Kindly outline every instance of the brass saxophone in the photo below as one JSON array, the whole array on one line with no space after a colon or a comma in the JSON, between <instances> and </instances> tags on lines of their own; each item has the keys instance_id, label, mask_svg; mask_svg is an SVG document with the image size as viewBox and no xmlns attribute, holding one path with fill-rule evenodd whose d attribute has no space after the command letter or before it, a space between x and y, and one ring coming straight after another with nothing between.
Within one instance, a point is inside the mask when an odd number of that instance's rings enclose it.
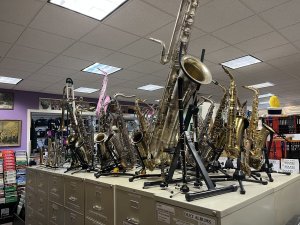
<instances>
[{"instance_id":1,"label":"brass saxophone","mask_svg":"<svg viewBox=\"0 0 300 225\"><path fill-rule=\"evenodd\" d=\"M254 168L259 170L263 164L263 160L264 158L262 150L264 147L268 136L272 131L273 133L273 129L264 124L262 128L258 133L257 129L258 125L258 118L259 90L255 88L247 86L242 86L245 88L252 91L254 93L252 105L252 113L251 115L249 129L247 129L247 134L248 140L250 143L250 149L246 149L249 151L248 155L249 165Z\"/></svg>"},{"instance_id":2,"label":"brass saxophone","mask_svg":"<svg viewBox=\"0 0 300 225\"><path fill-rule=\"evenodd\" d=\"M229 158L238 158L240 153L241 149L242 140L245 126L245 122L244 118L238 115L236 115L237 113L236 107L237 95L236 85L234 79L234 78L230 72L223 66L222 67L223 69L230 79L229 96L229 103L228 110L227 123L225 148L224 149L226 153Z\"/></svg>"},{"instance_id":3,"label":"brass saxophone","mask_svg":"<svg viewBox=\"0 0 300 225\"><path fill-rule=\"evenodd\" d=\"M138 150L145 166L145 167L151 171L153 171L155 167L155 162L151 159L151 155L148 151L147 144L149 141L149 135L148 130L150 126L147 120L143 114L139 105L140 102L145 102L140 99L136 97L135 104L135 110L140 126L140 130L136 130L133 134L132 137L132 141L138 148ZM142 171L143 174L146 171Z\"/></svg>"},{"instance_id":4,"label":"brass saxophone","mask_svg":"<svg viewBox=\"0 0 300 225\"><path fill-rule=\"evenodd\" d=\"M148 144L148 148L153 154L155 158L159 158L165 149L175 148L177 141L176 135L178 134L178 117L177 84L177 78L180 76L184 78L184 91L185 95L183 101L184 106L186 106L192 95L195 91L199 84L207 84L211 82L211 75L206 66L194 57L186 55L188 44L189 42L191 29L193 24L196 10L198 6L198 0L182 0L180 6L175 25L168 52L166 53L165 44L159 40L151 38L152 40L159 43L163 46L161 57L161 63L165 64L171 61L171 71L168 77L163 96L158 109L156 117L156 122L152 130L150 142ZM181 49L181 59L179 59L179 49Z\"/></svg>"},{"instance_id":5,"label":"brass saxophone","mask_svg":"<svg viewBox=\"0 0 300 225\"><path fill-rule=\"evenodd\" d=\"M209 134L210 141L213 146L208 147L206 151L202 153L202 158L203 162L206 167L212 162L215 160L218 160L218 158L223 150L225 144L226 136L226 129L223 117L223 114L227 106L228 92L226 88L217 82L217 81L213 80L213 83L218 86L221 87L224 93L219 106L218 110L217 110L215 119L211 128Z\"/></svg>"}]
</instances>

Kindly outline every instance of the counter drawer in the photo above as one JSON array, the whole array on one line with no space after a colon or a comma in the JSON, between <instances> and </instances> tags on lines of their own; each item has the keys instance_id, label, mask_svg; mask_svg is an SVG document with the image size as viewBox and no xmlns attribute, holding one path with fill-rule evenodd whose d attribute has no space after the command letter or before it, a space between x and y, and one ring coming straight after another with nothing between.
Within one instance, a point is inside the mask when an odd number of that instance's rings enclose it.
<instances>
[{"instance_id":1,"label":"counter drawer","mask_svg":"<svg viewBox=\"0 0 300 225\"><path fill-rule=\"evenodd\" d=\"M36 187L36 170L29 168L27 168L26 171L26 185L27 189L33 189L33 191Z\"/></svg>"},{"instance_id":2,"label":"counter drawer","mask_svg":"<svg viewBox=\"0 0 300 225\"><path fill-rule=\"evenodd\" d=\"M72 210L73 210L78 213L83 214L84 214L84 184L83 179L71 177L66 177L64 178L65 194L65 207L67 207Z\"/></svg>"},{"instance_id":3,"label":"counter drawer","mask_svg":"<svg viewBox=\"0 0 300 225\"><path fill-rule=\"evenodd\" d=\"M84 216L71 210L67 208L65 208L64 217L65 222L64 225L83 225L84 223Z\"/></svg>"},{"instance_id":4,"label":"counter drawer","mask_svg":"<svg viewBox=\"0 0 300 225\"><path fill-rule=\"evenodd\" d=\"M47 194L48 192L48 181L49 173L42 171L37 171L36 174L36 186L38 190L43 192Z\"/></svg>"},{"instance_id":5,"label":"counter drawer","mask_svg":"<svg viewBox=\"0 0 300 225\"><path fill-rule=\"evenodd\" d=\"M63 225L64 223L64 207L56 203L52 202L49 201L49 208L48 215L49 213L49 218L48 220L50 224L57 225Z\"/></svg>"},{"instance_id":6,"label":"counter drawer","mask_svg":"<svg viewBox=\"0 0 300 225\"><path fill-rule=\"evenodd\" d=\"M50 175L48 179L49 193L49 200L56 203L63 205L64 203L64 180L62 175Z\"/></svg>"},{"instance_id":7,"label":"counter drawer","mask_svg":"<svg viewBox=\"0 0 300 225\"><path fill-rule=\"evenodd\" d=\"M112 186L110 185L102 185L91 183L90 183L86 181L85 186L85 216L95 220L96 221L101 222L106 225L113 225L114 223L114 191Z\"/></svg>"}]
</instances>

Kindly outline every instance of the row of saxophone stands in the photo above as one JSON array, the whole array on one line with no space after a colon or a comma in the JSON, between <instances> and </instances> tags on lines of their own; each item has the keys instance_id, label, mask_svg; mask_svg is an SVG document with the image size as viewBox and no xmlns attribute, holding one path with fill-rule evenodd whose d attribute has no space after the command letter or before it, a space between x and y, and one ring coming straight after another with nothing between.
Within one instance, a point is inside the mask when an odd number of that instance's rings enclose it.
<instances>
[{"instance_id":1,"label":"row of saxophone stands","mask_svg":"<svg viewBox=\"0 0 300 225\"><path fill-rule=\"evenodd\" d=\"M157 181L143 183L145 188L158 185L165 189L174 183L184 195L187 201L237 191L238 185L232 185L217 187L217 183L223 181L238 181L241 195L246 193L243 185L244 181L265 185L269 182L261 178L262 173L266 173L269 181L273 181L271 174L274 172L268 158L271 145L264 146L269 135L271 144L275 131L269 126L264 124L262 130L257 133L256 131L258 120L257 110L258 106L258 90L248 87L244 87L254 92L252 107L252 115L249 121L245 117L244 109L245 104L239 104L236 85L232 74L223 66L225 73L230 79L230 86L228 90L216 81L212 83L223 88L224 96L210 132L209 125L212 120L212 115L210 111L204 120L198 115L200 102L197 94L201 85L209 85L212 81L212 75L208 69L203 63L205 50L202 51L201 60L186 53L196 10L198 6L198 0L182 0L168 51L162 41L151 38L152 41L162 44L163 49L160 63L165 64L171 61L171 69L160 104L154 115L150 115L141 111L138 100L136 103L136 112L140 126L133 134L131 141L119 104L118 97L122 96L128 98L135 97L116 94L108 104L106 112L102 109L99 119L101 133L97 137L95 150L90 138L82 125L80 109L75 103L72 80L68 77L64 91L64 107L68 113L74 133L69 135L67 147L72 156L71 165L66 172L76 169L91 171L96 171L95 176L98 177L111 175L116 176L130 176L129 182L139 178L158 177ZM225 151L228 157L225 167L218 162L220 155ZM156 168L160 168L160 173L147 175L146 170L152 171ZM181 178L173 177L176 169L181 169ZM194 125L194 132L192 136L188 130L192 120ZM100 160L100 169L94 166L95 158ZM137 157L139 161L139 170L134 173L134 169L137 164ZM237 158L237 167L233 166L232 159ZM204 181L207 190L200 190ZM223 114L227 114L227 122L223 118ZM233 173L227 171L226 169L233 169ZM197 191L190 191L191 186ZM192 160L191 167L187 164ZM208 174L213 171L213 175ZM282 173L288 175L291 173Z\"/></svg>"}]
</instances>

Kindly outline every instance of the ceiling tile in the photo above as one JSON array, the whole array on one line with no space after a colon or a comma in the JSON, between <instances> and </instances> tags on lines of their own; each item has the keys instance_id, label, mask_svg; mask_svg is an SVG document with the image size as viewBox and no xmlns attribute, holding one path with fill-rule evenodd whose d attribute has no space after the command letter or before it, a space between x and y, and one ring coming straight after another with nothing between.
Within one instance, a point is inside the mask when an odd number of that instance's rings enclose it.
<instances>
[{"instance_id":1,"label":"ceiling tile","mask_svg":"<svg viewBox=\"0 0 300 225\"><path fill-rule=\"evenodd\" d=\"M51 61L48 65L53 66L60 67L64 68L77 70L81 70L85 68L93 63L92 61L88 61L74 58L65 56L58 56L58 57Z\"/></svg>"},{"instance_id":2,"label":"ceiling tile","mask_svg":"<svg viewBox=\"0 0 300 225\"><path fill-rule=\"evenodd\" d=\"M174 16L178 16L177 15L181 1L179 0L162 0L164 1L158 0L143 0L143 1L148 3L157 8L158 9L163 10L165 12L170 14Z\"/></svg>"},{"instance_id":3,"label":"ceiling tile","mask_svg":"<svg viewBox=\"0 0 300 225\"><path fill-rule=\"evenodd\" d=\"M271 0L240 0L243 2L249 7L256 12L256 13L261 12L276 6L291 0L275 0L277 1Z\"/></svg>"},{"instance_id":4,"label":"ceiling tile","mask_svg":"<svg viewBox=\"0 0 300 225\"><path fill-rule=\"evenodd\" d=\"M7 53L11 46L10 44L2 42L0 42L0 58L4 57L6 53Z\"/></svg>"},{"instance_id":5,"label":"ceiling tile","mask_svg":"<svg viewBox=\"0 0 300 225\"><path fill-rule=\"evenodd\" d=\"M19 39L18 38L17 44L29 47L56 53L60 53L61 52L73 43L74 41L73 39L65 38L60 36L45 32L29 28L27 28L22 34Z\"/></svg>"},{"instance_id":6,"label":"ceiling tile","mask_svg":"<svg viewBox=\"0 0 300 225\"><path fill-rule=\"evenodd\" d=\"M290 26L287 27L279 30L280 33L284 36L290 41L292 42L295 41L300 40L300 23L297 23L297 24Z\"/></svg>"},{"instance_id":7,"label":"ceiling tile","mask_svg":"<svg viewBox=\"0 0 300 225\"><path fill-rule=\"evenodd\" d=\"M45 82L29 80L25 79L27 80L24 80L17 84L15 88L13 89L20 90L24 90L28 89L26 90L33 88L37 88L41 89L45 88L51 84L48 81L47 83ZM52 83L55 81L51 82Z\"/></svg>"},{"instance_id":8,"label":"ceiling tile","mask_svg":"<svg viewBox=\"0 0 300 225\"><path fill-rule=\"evenodd\" d=\"M294 63L299 63L300 61L300 54L299 53L291 55L290 55L282 57L281 57L274 59L268 61L268 64L272 65L276 67L277 67L281 68L279 67L287 66Z\"/></svg>"},{"instance_id":9,"label":"ceiling tile","mask_svg":"<svg viewBox=\"0 0 300 225\"><path fill-rule=\"evenodd\" d=\"M128 68L128 70L129 70L142 73L153 73L157 71L159 71L163 69L168 66L161 65L163 64L156 63L149 61L144 61Z\"/></svg>"},{"instance_id":10,"label":"ceiling tile","mask_svg":"<svg viewBox=\"0 0 300 225\"><path fill-rule=\"evenodd\" d=\"M1 0L0 15L0 20L14 23L23 25L27 25L34 17L36 14L42 7L45 3L39 2L41 1L31 0L22 1L16 0Z\"/></svg>"},{"instance_id":11,"label":"ceiling tile","mask_svg":"<svg viewBox=\"0 0 300 225\"><path fill-rule=\"evenodd\" d=\"M93 44L110 49L117 50L139 39L140 38L136 36L119 30L108 26L103 24L101 24L96 28L92 31L83 37L83 38L80 40L88 43Z\"/></svg>"},{"instance_id":12,"label":"ceiling tile","mask_svg":"<svg viewBox=\"0 0 300 225\"><path fill-rule=\"evenodd\" d=\"M263 61L267 61L273 59L290 55L295 54L299 52L299 50L294 47L294 46L290 44L287 44L276 47L262 51L258 52L252 55Z\"/></svg>"},{"instance_id":13,"label":"ceiling tile","mask_svg":"<svg viewBox=\"0 0 300 225\"><path fill-rule=\"evenodd\" d=\"M112 53L113 53L113 51L99 47L80 42L77 42L61 54L68 56L81 59L86 60L97 62L104 58Z\"/></svg>"},{"instance_id":14,"label":"ceiling tile","mask_svg":"<svg viewBox=\"0 0 300 225\"><path fill-rule=\"evenodd\" d=\"M29 81L38 81L42 83L46 82L49 86L49 82L58 81L56 80L61 80L65 77L62 75L61 76L49 75L41 74L37 72L38 73L33 74L26 79ZM62 84L63 86L63 83Z\"/></svg>"},{"instance_id":15,"label":"ceiling tile","mask_svg":"<svg viewBox=\"0 0 300 225\"><path fill-rule=\"evenodd\" d=\"M261 15L264 19L277 29L280 28L300 22L300 13L299 15L300 1L298 0L292 0L294 1L289 1L284 4L278 6L264 12Z\"/></svg>"},{"instance_id":16,"label":"ceiling tile","mask_svg":"<svg viewBox=\"0 0 300 225\"><path fill-rule=\"evenodd\" d=\"M126 47L121 49L120 51L127 54L145 59L150 58L156 55L161 52L161 45L152 41L148 39L141 39L137 41Z\"/></svg>"},{"instance_id":17,"label":"ceiling tile","mask_svg":"<svg viewBox=\"0 0 300 225\"><path fill-rule=\"evenodd\" d=\"M196 13L195 22L195 26L207 32L212 32L223 27L253 15L254 13L237 0L224 0L220 1L218 0L214 0L203 6L199 8L199 9Z\"/></svg>"},{"instance_id":18,"label":"ceiling tile","mask_svg":"<svg viewBox=\"0 0 300 225\"><path fill-rule=\"evenodd\" d=\"M135 57L125 54L117 52L110 55L107 57L106 57L100 61L101 63L118 67L123 68L127 68L140 62L144 60L143 59Z\"/></svg>"},{"instance_id":19,"label":"ceiling tile","mask_svg":"<svg viewBox=\"0 0 300 225\"><path fill-rule=\"evenodd\" d=\"M25 27L23 26L18 25L10 23L2 22L0 20L0 31L1 29L0 37L0 41L6 42L9 43L14 43L18 38L21 34Z\"/></svg>"},{"instance_id":20,"label":"ceiling tile","mask_svg":"<svg viewBox=\"0 0 300 225\"><path fill-rule=\"evenodd\" d=\"M207 54L208 53L209 53L223 48L229 46L226 43L210 35L206 35L192 41L191 42L189 46L189 50L188 53L197 57L200 57L202 50L203 49L205 49Z\"/></svg>"},{"instance_id":21,"label":"ceiling tile","mask_svg":"<svg viewBox=\"0 0 300 225\"><path fill-rule=\"evenodd\" d=\"M0 76L5 76L19 78L28 78L31 74L31 72L22 71L14 69L7 69L1 68L0 71Z\"/></svg>"},{"instance_id":22,"label":"ceiling tile","mask_svg":"<svg viewBox=\"0 0 300 225\"><path fill-rule=\"evenodd\" d=\"M30 48L26 47L20 46L15 45L9 52L7 55L7 57L36 63L44 64L48 62L56 56L56 54Z\"/></svg>"},{"instance_id":23,"label":"ceiling tile","mask_svg":"<svg viewBox=\"0 0 300 225\"><path fill-rule=\"evenodd\" d=\"M274 30L266 23L257 16L253 16L246 19L240 21L231 25L221 29L213 33L214 35L215 36L231 44L234 44L262 35L270 32Z\"/></svg>"},{"instance_id":24,"label":"ceiling tile","mask_svg":"<svg viewBox=\"0 0 300 225\"><path fill-rule=\"evenodd\" d=\"M217 64L234 59L245 55L245 52L242 51L234 47L230 46L225 48L224 48L220 50L207 54L205 58L210 61Z\"/></svg>"},{"instance_id":25,"label":"ceiling tile","mask_svg":"<svg viewBox=\"0 0 300 225\"><path fill-rule=\"evenodd\" d=\"M300 39L299 41L293 42L294 45L300 49Z\"/></svg>"},{"instance_id":26,"label":"ceiling tile","mask_svg":"<svg viewBox=\"0 0 300 225\"><path fill-rule=\"evenodd\" d=\"M273 48L287 43L289 42L278 33L276 32L272 32L265 35L264 35L245 41L235 45L246 52L253 53L258 52L263 50Z\"/></svg>"},{"instance_id":27,"label":"ceiling tile","mask_svg":"<svg viewBox=\"0 0 300 225\"><path fill-rule=\"evenodd\" d=\"M2 68L9 69L13 69L28 72L34 72L38 70L42 65L43 64L40 64L28 62L23 61L14 59L6 58L4 58L2 62L1 60L0 66L0 70Z\"/></svg>"},{"instance_id":28,"label":"ceiling tile","mask_svg":"<svg viewBox=\"0 0 300 225\"><path fill-rule=\"evenodd\" d=\"M35 18L30 25L30 27L39 29L44 31L49 32L74 39L78 39L98 25L98 22L93 19L72 11L67 9L50 4L46 4L43 8Z\"/></svg>"},{"instance_id":29,"label":"ceiling tile","mask_svg":"<svg viewBox=\"0 0 300 225\"><path fill-rule=\"evenodd\" d=\"M150 33L175 19L171 16L141 1L137 0L133 0L122 6L121 9L117 11L107 18L104 23L112 26L140 36L143 36Z\"/></svg>"},{"instance_id":30,"label":"ceiling tile","mask_svg":"<svg viewBox=\"0 0 300 225\"><path fill-rule=\"evenodd\" d=\"M58 67L46 65L47 66L44 66L36 72L36 74L47 75L48 77L55 76L66 76L71 74L77 72L77 70L71 69L69 69Z\"/></svg>"},{"instance_id":31,"label":"ceiling tile","mask_svg":"<svg viewBox=\"0 0 300 225\"><path fill-rule=\"evenodd\" d=\"M123 80L134 80L143 76L145 76L145 74L142 74L138 72L132 71L130 71L126 69L119 71L118 72L113 74L109 76L109 80L108 82L109 84L110 80L114 80L116 81L114 82L118 82L116 80L118 79L122 80L121 81L121 83L125 81Z\"/></svg>"}]
</instances>

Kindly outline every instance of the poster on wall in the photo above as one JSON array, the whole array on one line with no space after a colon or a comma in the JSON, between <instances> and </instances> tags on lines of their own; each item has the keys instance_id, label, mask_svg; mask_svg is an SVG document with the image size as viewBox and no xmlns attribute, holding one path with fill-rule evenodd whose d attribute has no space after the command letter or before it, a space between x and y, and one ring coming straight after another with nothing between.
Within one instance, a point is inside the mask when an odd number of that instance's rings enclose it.
<instances>
[{"instance_id":1,"label":"poster on wall","mask_svg":"<svg viewBox=\"0 0 300 225\"><path fill-rule=\"evenodd\" d=\"M0 120L0 147L13 147L20 146L21 144L21 125L22 121L20 120Z\"/></svg>"},{"instance_id":2,"label":"poster on wall","mask_svg":"<svg viewBox=\"0 0 300 225\"><path fill-rule=\"evenodd\" d=\"M13 93L5 92L0 92L0 110L12 110L14 107L14 97Z\"/></svg>"}]
</instances>

